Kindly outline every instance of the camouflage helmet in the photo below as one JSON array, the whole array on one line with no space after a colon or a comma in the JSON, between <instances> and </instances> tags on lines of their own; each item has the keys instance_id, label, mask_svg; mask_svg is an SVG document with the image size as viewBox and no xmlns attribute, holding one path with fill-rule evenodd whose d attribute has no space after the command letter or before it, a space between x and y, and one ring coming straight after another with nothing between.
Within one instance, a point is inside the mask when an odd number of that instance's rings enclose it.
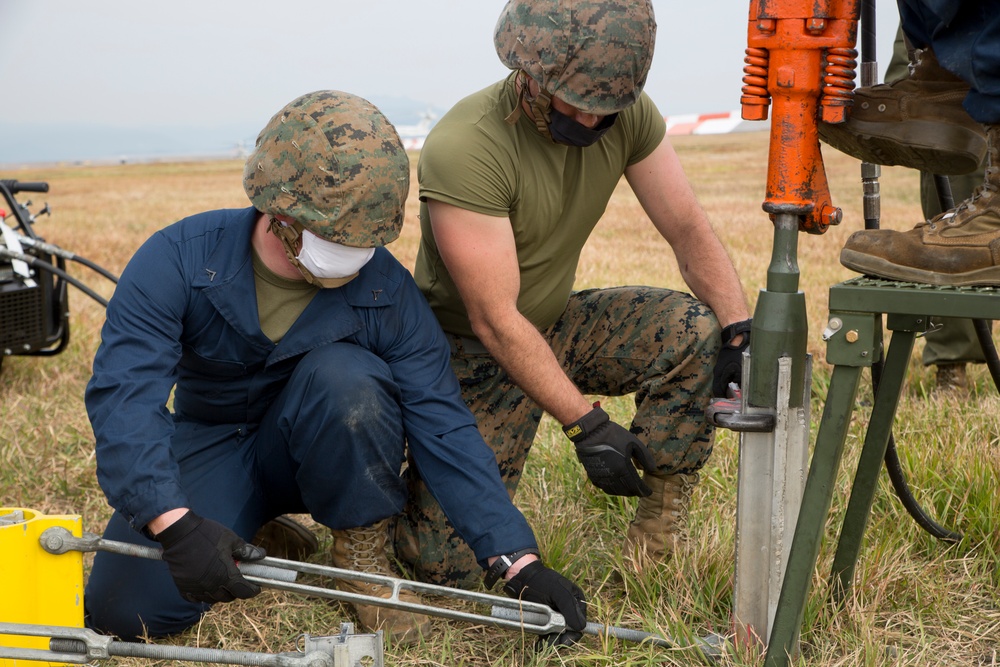
<instances>
[{"instance_id":1,"label":"camouflage helmet","mask_svg":"<svg viewBox=\"0 0 1000 667\"><path fill-rule=\"evenodd\" d=\"M547 92L583 112L604 116L621 111L636 102L645 83L653 55L656 26L651 0L508 0L495 27L494 43L500 60L510 69L523 70Z\"/></svg>"},{"instance_id":2,"label":"camouflage helmet","mask_svg":"<svg viewBox=\"0 0 1000 667\"><path fill-rule=\"evenodd\" d=\"M396 239L402 227L403 209L409 186L409 161L396 130L375 106L362 98L341 91L317 91L297 98L274 115L259 135L244 170L244 189L254 206L265 214L287 216L318 236L343 245L362 247L382 246Z\"/></svg>"}]
</instances>

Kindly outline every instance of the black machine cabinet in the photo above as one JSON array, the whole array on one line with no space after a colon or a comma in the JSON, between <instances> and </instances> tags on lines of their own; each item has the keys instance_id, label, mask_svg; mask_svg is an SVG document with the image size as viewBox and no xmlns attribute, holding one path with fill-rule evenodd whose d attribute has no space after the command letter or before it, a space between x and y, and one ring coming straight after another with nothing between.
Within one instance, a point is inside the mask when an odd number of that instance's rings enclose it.
<instances>
[{"instance_id":1,"label":"black machine cabinet","mask_svg":"<svg viewBox=\"0 0 1000 667\"><path fill-rule=\"evenodd\" d=\"M0 194L6 202L6 215L3 220L5 235L0 237L0 248L12 253L22 253L28 261L17 260L6 253L0 253L0 363L5 355L56 355L64 349L69 339L68 308L68 281L44 267L54 267L65 273L65 260L27 244L16 247L16 236L41 241L32 228L33 217L25 205L16 200L15 195L21 192L48 192L48 183L0 180Z\"/></svg>"}]
</instances>

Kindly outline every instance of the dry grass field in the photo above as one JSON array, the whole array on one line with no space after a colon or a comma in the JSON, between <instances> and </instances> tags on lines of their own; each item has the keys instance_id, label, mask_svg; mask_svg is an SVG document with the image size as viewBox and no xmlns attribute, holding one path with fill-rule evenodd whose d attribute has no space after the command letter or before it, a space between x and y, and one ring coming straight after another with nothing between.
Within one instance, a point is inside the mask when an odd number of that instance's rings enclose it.
<instances>
[{"instance_id":1,"label":"dry grass field","mask_svg":"<svg viewBox=\"0 0 1000 667\"><path fill-rule=\"evenodd\" d=\"M960 397L934 395L932 371L919 365L919 341L895 425L900 457L917 497L938 521L965 534L963 542L949 547L924 534L900 507L883 475L858 569L854 593L842 611L827 602L826 578L866 422L870 385L866 375L850 432L827 533L802 630L802 665L1000 665L1000 497L1000 401L984 367L974 368L971 394ZM544 421L516 501L534 525L548 563L579 582L589 595L591 620L667 634L680 640L728 631L731 615L737 437L722 431L694 499L690 551L640 577L622 566L621 541L635 501L605 496L590 485L556 424ZM71 289L71 342L57 357L7 357L0 372L0 506L28 507L46 514L82 514L86 530L100 532L110 513L94 476L93 436L81 400L103 319L103 307ZM2 172L0 178L49 181L50 193L20 197L50 204L53 214L37 221L36 233L117 273L148 234L182 217L209 208L246 206L239 161L95 166L45 166ZM766 172L767 132L677 138L674 143L702 203L739 270L751 306L764 286L773 230L761 208ZM533 637L487 627L437 620L433 637L406 650L387 646L386 665L702 665L700 654L690 648L663 649L589 637L571 650L535 652ZM351 616L344 606L267 590L253 600L219 606L172 643L268 652L291 651L299 634L332 634ZM859 162L827 150L826 161L834 203L844 209L844 223L821 236L800 235L799 261L809 320L809 350L813 357L813 437L830 373L820 335L827 316L827 288L854 275L839 265L837 256L848 234L863 227ZM577 285L646 284L684 289L669 248L657 237L623 180L583 257ZM882 226L908 230L920 217L916 173L898 168L882 169ZM403 236L390 247L406 266L413 266L418 236L414 154L413 179ZM721 665L754 665L760 659L750 647L737 647L720 660ZM69 272L108 297L114 286L77 264ZM607 402L613 415L628 420L628 399ZM117 664L145 664L141 659L115 659Z\"/></svg>"}]
</instances>

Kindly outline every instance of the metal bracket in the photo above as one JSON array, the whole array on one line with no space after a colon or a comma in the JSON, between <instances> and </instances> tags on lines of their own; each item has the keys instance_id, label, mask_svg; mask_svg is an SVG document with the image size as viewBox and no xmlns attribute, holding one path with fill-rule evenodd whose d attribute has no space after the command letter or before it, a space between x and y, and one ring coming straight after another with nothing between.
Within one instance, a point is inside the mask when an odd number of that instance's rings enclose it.
<instances>
[{"instance_id":1,"label":"metal bracket","mask_svg":"<svg viewBox=\"0 0 1000 667\"><path fill-rule=\"evenodd\" d=\"M303 636L305 656L318 653L332 655L334 659L334 667L348 666L353 667L382 667L384 662L383 648L384 646L383 633L380 629L376 634L355 634L353 623L341 623L339 635L314 637L307 634Z\"/></svg>"},{"instance_id":2,"label":"metal bracket","mask_svg":"<svg viewBox=\"0 0 1000 667\"><path fill-rule=\"evenodd\" d=\"M24 510L14 510L0 516L0 527L9 526L25 522Z\"/></svg>"},{"instance_id":3,"label":"metal bracket","mask_svg":"<svg viewBox=\"0 0 1000 667\"><path fill-rule=\"evenodd\" d=\"M12 228L0 221L0 236L4 240L5 249L16 254L22 254L23 250L17 234ZM34 287L38 284L33 280L33 273L26 262L22 260L11 258L11 265L14 273L21 277L23 283L29 287Z\"/></svg>"},{"instance_id":4,"label":"metal bracket","mask_svg":"<svg viewBox=\"0 0 1000 667\"><path fill-rule=\"evenodd\" d=\"M742 402L741 398L726 399L719 398L711 400L706 412L706 418L713 425L738 432L759 432L764 433L773 431L776 423L776 417L773 411L769 410L761 412L745 412L742 407Z\"/></svg>"},{"instance_id":5,"label":"metal bracket","mask_svg":"<svg viewBox=\"0 0 1000 667\"><path fill-rule=\"evenodd\" d=\"M761 433L768 433L773 432L777 423L777 415L775 409L763 407L749 406L745 396L739 386L730 382L729 391L731 398L712 398L706 411L706 419L713 425L738 432ZM743 387L749 386L750 376L750 368L752 359L749 349L743 352L743 373L741 381Z\"/></svg>"},{"instance_id":6,"label":"metal bracket","mask_svg":"<svg viewBox=\"0 0 1000 667\"><path fill-rule=\"evenodd\" d=\"M880 358L880 331L872 314L831 310L828 324L823 333L823 338L827 344L826 359L830 364L857 367L869 367Z\"/></svg>"}]
</instances>

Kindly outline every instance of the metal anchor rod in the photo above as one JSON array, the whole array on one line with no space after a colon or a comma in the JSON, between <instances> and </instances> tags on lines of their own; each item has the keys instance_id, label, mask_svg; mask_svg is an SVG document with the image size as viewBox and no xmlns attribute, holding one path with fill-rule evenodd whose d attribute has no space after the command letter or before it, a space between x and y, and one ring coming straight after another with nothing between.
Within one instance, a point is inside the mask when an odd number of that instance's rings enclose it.
<instances>
[{"instance_id":1,"label":"metal anchor rod","mask_svg":"<svg viewBox=\"0 0 1000 667\"><path fill-rule=\"evenodd\" d=\"M43 531L39 539L41 547L50 554L60 555L69 551L90 552L101 551L162 561L162 551L152 547L122 542L106 540L95 534L86 532L80 537L76 537L66 527L54 526ZM268 567L259 561L253 562L238 562L237 566L244 575L259 576L277 580L294 581L296 576L294 572L283 569Z\"/></svg>"},{"instance_id":2,"label":"metal anchor rod","mask_svg":"<svg viewBox=\"0 0 1000 667\"><path fill-rule=\"evenodd\" d=\"M118 641L85 628L7 623L0 623L0 635L49 637L51 650L0 647L0 656L13 659L81 664L112 657L136 657L243 665L254 667L336 667L333 657L319 649L300 653L271 654L193 647L161 645Z\"/></svg>"},{"instance_id":3,"label":"metal anchor rod","mask_svg":"<svg viewBox=\"0 0 1000 667\"><path fill-rule=\"evenodd\" d=\"M613 626L608 626L594 622L588 622L582 633L602 637L613 637L617 639L641 643L647 643L666 648L685 648L677 643L674 639L656 634L632 629ZM721 657L721 649L725 639L719 635L713 634L704 638L700 638L691 646L698 648L707 658L714 659ZM509 609L494 606L491 612L494 617L501 618L515 618ZM535 620L532 612L524 611L521 617L527 621Z\"/></svg>"}]
</instances>

